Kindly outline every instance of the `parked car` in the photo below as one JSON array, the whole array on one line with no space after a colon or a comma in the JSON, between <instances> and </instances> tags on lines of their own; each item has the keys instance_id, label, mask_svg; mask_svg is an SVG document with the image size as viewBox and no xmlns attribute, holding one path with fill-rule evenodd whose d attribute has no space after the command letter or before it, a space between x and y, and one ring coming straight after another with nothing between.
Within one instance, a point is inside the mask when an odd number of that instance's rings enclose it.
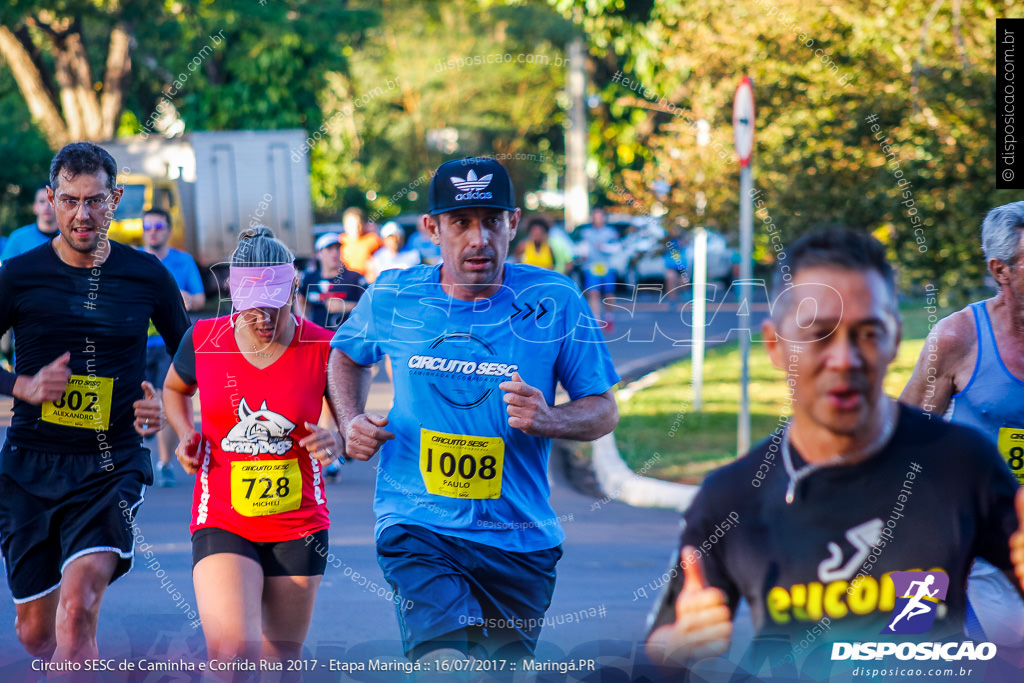
<instances>
[{"instance_id":1,"label":"parked car","mask_svg":"<svg viewBox=\"0 0 1024 683\"><path fill-rule=\"evenodd\" d=\"M649 216L630 216L622 214L612 214L607 217L608 225L616 229L620 236L619 242L620 248L611 259L610 266L616 271L621 288L629 289L641 284L665 284L665 268L664 255L666 250L667 234L659 219ZM715 231L707 230L707 279L709 283L728 286L733 278L733 264L735 260L735 251L729 247L724 236ZM691 238L684 249L688 275L692 277L693 258ZM582 271L578 261L570 274L578 284L582 284ZM582 255L579 235L583 225L572 234L578 257Z\"/></svg>"}]
</instances>

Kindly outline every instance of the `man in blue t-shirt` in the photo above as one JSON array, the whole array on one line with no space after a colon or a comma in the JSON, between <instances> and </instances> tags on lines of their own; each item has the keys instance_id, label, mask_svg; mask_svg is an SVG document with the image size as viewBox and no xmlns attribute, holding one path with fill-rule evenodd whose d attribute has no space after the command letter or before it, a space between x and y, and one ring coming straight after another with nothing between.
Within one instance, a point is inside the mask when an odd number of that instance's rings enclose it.
<instances>
[{"instance_id":1,"label":"man in blue t-shirt","mask_svg":"<svg viewBox=\"0 0 1024 683\"><path fill-rule=\"evenodd\" d=\"M201 309L205 303L205 295L201 276L197 264L189 254L169 246L172 227L169 213L162 208L150 208L143 214L143 228L144 246L140 249L157 257L170 272L178 285L186 310L191 311ZM162 389L162 384L171 361L163 339L151 322L147 346L146 379L158 389ZM178 440L172 428L167 424L157 435L159 461L155 476L156 484L162 487L172 487L176 485L172 457Z\"/></svg>"},{"instance_id":2,"label":"man in blue t-shirt","mask_svg":"<svg viewBox=\"0 0 1024 683\"><path fill-rule=\"evenodd\" d=\"M504 262L520 217L507 171L495 160L474 158L447 162L439 167L429 186L429 210L422 222L442 250L443 264L382 272L333 339L330 366L331 392L350 458L367 461L380 449L375 501L378 561L395 592L405 651L410 660L453 660L473 656L513 658L532 655L552 593L564 532L550 504L547 468L551 439L593 440L614 430L619 416L611 388L619 380L598 329L579 291L567 277L538 267ZM386 355L392 359L396 403L388 416L363 413L370 366ZM554 406L557 383L566 388L570 401Z\"/></svg>"},{"instance_id":3,"label":"man in blue t-shirt","mask_svg":"<svg viewBox=\"0 0 1024 683\"><path fill-rule=\"evenodd\" d=\"M24 226L14 231L7 240L0 255L0 263L14 257L24 253L50 240L57 235L58 229L55 213L48 199L47 191L48 185L44 183L37 188L34 196L33 211L37 219L35 223Z\"/></svg>"}]
</instances>

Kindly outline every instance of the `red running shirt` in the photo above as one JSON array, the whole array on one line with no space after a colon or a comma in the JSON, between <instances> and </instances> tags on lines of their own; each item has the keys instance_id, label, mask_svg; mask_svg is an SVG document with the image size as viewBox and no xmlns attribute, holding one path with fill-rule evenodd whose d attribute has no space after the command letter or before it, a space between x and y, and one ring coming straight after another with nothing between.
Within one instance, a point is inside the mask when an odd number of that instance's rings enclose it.
<instances>
[{"instance_id":1,"label":"red running shirt","mask_svg":"<svg viewBox=\"0 0 1024 683\"><path fill-rule=\"evenodd\" d=\"M307 321L300 321L285 353L268 367L260 370L247 361L238 348L229 316L195 322L193 333L196 356L196 378L201 400L201 428L200 463L193 494L191 532L204 527L217 527L256 542L273 542L298 539L330 526L320 463L297 443L309 433L304 422L318 423L326 387L330 332Z\"/></svg>"}]
</instances>

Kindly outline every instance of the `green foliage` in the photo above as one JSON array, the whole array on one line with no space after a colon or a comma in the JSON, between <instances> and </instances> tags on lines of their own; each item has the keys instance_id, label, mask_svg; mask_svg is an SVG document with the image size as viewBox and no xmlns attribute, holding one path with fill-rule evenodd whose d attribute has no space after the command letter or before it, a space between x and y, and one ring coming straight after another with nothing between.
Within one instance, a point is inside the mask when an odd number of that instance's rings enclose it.
<instances>
[{"instance_id":1,"label":"green foliage","mask_svg":"<svg viewBox=\"0 0 1024 683\"><path fill-rule=\"evenodd\" d=\"M6 235L19 227L35 220L31 207L37 185L47 181L52 153L44 140L33 125L11 74L5 67L0 66L0 156L5 161L0 166L0 232Z\"/></svg>"},{"instance_id":2,"label":"green foliage","mask_svg":"<svg viewBox=\"0 0 1024 683\"><path fill-rule=\"evenodd\" d=\"M349 10L344 3L325 1L318 2L229 0L211 1L172 2L173 13L165 13L145 29L148 40L140 38L138 78L148 86L133 104L137 118L145 124L159 104L160 92L167 92L189 130L267 129L294 128L314 129L322 123L318 97L327 84L327 74L348 67L343 48L375 19L373 13Z\"/></svg>"},{"instance_id":3,"label":"green foliage","mask_svg":"<svg viewBox=\"0 0 1024 683\"><path fill-rule=\"evenodd\" d=\"M644 469L648 476L697 484L707 472L730 462L736 457L740 359L737 344L729 344L708 350L705 358L701 413L693 411L692 368L689 358L662 370L653 385L639 391L627 402L620 402L620 422L615 432L617 445L625 461L635 470ZM750 354L750 387L751 439L754 444L770 435L790 414L784 373L772 365L762 344L753 343ZM883 387L886 394L897 398L908 381L932 324L923 305L903 308L903 339L896 359L889 367ZM949 314L951 309L937 312L939 318Z\"/></svg>"},{"instance_id":4,"label":"green foliage","mask_svg":"<svg viewBox=\"0 0 1024 683\"><path fill-rule=\"evenodd\" d=\"M752 76L758 113L753 179L767 205L755 224L770 216L788 242L807 230L844 224L883 236L901 265L903 284L935 281L946 301L960 299L981 283L985 268L978 244L980 219L988 208L1012 200L1011 193L994 191L994 156L991 119L994 108L994 17L1005 15L1010 5L998 2L930 3L848 0L820 5L792 0L746 0L722 4L655 1L648 20L631 21L620 16L625 4L619 0L548 0L567 16L577 16L588 33L602 105L594 111L592 150L599 161L598 184L611 199L621 201L620 186L639 199L642 208L663 204L670 220L716 223L735 234L738 217L738 167L732 151L731 111L734 91L742 74ZM699 149L692 122L702 118L710 123L711 145ZM660 178L672 187L666 197L656 196L650 184ZM706 214L701 220L694 204L698 190L707 196ZM641 87L612 82L613 67ZM769 235L755 227L755 238L766 255ZM653 111L662 97L677 111ZM883 152L876 134L890 146Z\"/></svg>"},{"instance_id":5,"label":"green foliage","mask_svg":"<svg viewBox=\"0 0 1024 683\"><path fill-rule=\"evenodd\" d=\"M573 33L573 27L538 2L516 6L467 0L435 4L396 0L372 3L381 15L379 21L362 35L359 48L352 51L347 72L332 74L321 96L324 135L312 152L312 167L315 201L321 214L328 215L344 208L343 195L375 193L376 199L362 199L371 214L384 218L425 207L427 181L433 168L447 158L481 154L501 155L519 193L539 185L542 172L559 172L563 114L557 103L564 80L562 45Z\"/></svg>"}]
</instances>

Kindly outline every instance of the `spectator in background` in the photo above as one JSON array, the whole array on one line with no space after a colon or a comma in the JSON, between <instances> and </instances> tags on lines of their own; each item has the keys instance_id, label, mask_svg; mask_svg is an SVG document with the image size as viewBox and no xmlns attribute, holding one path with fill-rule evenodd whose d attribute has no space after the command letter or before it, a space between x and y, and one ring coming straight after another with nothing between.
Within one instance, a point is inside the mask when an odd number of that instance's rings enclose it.
<instances>
[{"instance_id":1,"label":"spectator in background","mask_svg":"<svg viewBox=\"0 0 1024 683\"><path fill-rule=\"evenodd\" d=\"M581 245L584 272L583 287L595 319L604 321L603 327L606 332L611 332L613 324L611 313L605 313L604 295L613 294L617 275L610 265L610 259L619 247L618 242L619 236L615 229L607 225L605 211L600 208L594 208L591 215L592 223L580 227Z\"/></svg>"},{"instance_id":2,"label":"spectator in background","mask_svg":"<svg viewBox=\"0 0 1024 683\"><path fill-rule=\"evenodd\" d=\"M572 268L573 263L575 258L573 242L561 225L554 225L548 231L548 244L550 245L555 261L555 270L560 273L568 274Z\"/></svg>"},{"instance_id":3,"label":"spectator in background","mask_svg":"<svg viewBox=\"0 0 1024 683\"><path fill-rule=\"evenodd\" d=\"M664 262L667 299L671 302L678 302L680 297L680 289L691 282L692 248L692 236L683 233L681 226L674 224L671 228L665 243Z\"/></svg>"},{"instance_id":4,"label":"spectator in background","mask_svg":"<svg viewBox=\"0 0 1024 683\"><path fill-rule=\"evenodd\" d=\"M172 274L181 294L186 310L193 311L201 309L205 304L205 297L201 274L193 258L187 253L169 246L172 228L170 214L162 208L150 208L143 213L143 234L144 246L139 249L156 257ZM162 390L163 382L171 362L164 340L150 320L146 362L146 380L152 383L156 389ZM176 485L172 456L177 445L177 439L173 429L169 425L165 425L157 435L158 449L158 465L156 469L155 482L157 486L172 487Z\"/></svg>"},{"instance_id":5,"label":"spectator in background","mask_svg":"<svg viewBox=\"0 0 1024 683\"><path fill-rule=\"evenodd\" d=\"M407 245L409 249L418 252L420 258L420 262L427 265L435 265L441 262L441 249L439 244L434 242L427 228L420 221L417 225L417 230L409 240Z\"/></svg>"},{"instance_id":6,"label":"spectator in background","mask_svg":"<svg viewBox=\"0 0 1024 683\"><path fill-rule=\"evenodd\" d=\"M524 264L536 266L551 270L556 270L556 259L548 237L550 227L546 220L540 217L535 217L527 224L526 237L517 246L515 253L517 261Z\"/></svg>"},{"instance_id":7,"label":"spectator in background","mask_svg":"<svg viewBox=\"0 0 1024 683\"><path fill-rule=\"evenodd\" d=\"M406 269L420 263L419 253L413 250L403 250L404 242L404 233L401 227L395 222L388 222L381 229L381 235L384 245L373 254L367 280L372 283L381 272L391 269Z\"/></svg>"},{"instance_id":8,"label":"spectator in background","mask_svg":"<svg viewBox=\"0 0 1024 683\"><path fill-rule=\"evenodd\" d=\"M58 232L56 217L52 206L48 200L47 193L48 185L44 183L37 187L34 197L33 212L36 216L36 222L22 227L14 231L7 240L0 255L0 262L13 258L51 240Z\"/></svg>"},{"instance_id":9,"label":"spectator in background","mask_svg":"<svg viewBox=\"0 0 1024 683\"><path fill-rule=\"evenodd\" d=\"M317 269L305 272L302 277L297 298L299 312L302 317L323 327L334 330L345 320L358 301L368 284L364 276L354 270L343 266L341 255L341 239L337 233L329 232L320 236L315 243L315 247L319 264Z\"/></svg>"},{"instance_id":10,"label":"spectator in background","mask_svg":"<svg viewBox=\"0 0 1024 683\"><path fill-rule=\"evenodd\" d=\"M366 231L366 215L360 208L348 208L343 215L344 234L340 239L342 261L347 269L355 271L361 275L366 276L371 256L384 244L379 234Z\"/></svg>"}]
</instances>

